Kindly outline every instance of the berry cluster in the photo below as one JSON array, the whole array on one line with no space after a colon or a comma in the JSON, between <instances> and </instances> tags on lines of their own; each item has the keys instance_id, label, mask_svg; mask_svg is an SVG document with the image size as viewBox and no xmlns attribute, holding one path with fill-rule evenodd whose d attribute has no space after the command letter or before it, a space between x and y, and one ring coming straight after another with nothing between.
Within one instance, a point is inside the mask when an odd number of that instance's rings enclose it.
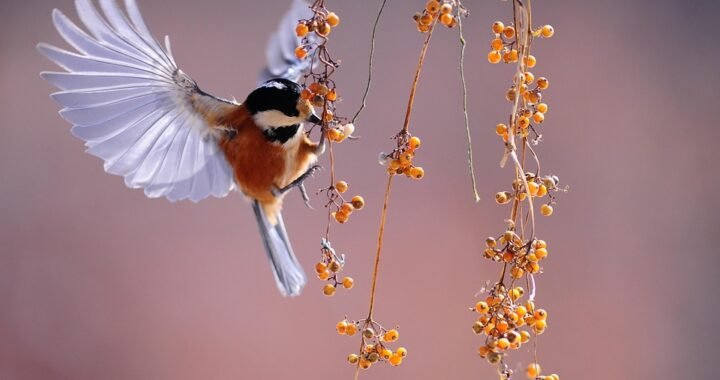
<instances>
[{"instance_id":1,"label":"berry cluster","mask_svg":"<svg viewBox=\"0 0 720 380\"><path fill-rule=\"evenodd\" d=\"M479 301L471 310L481 315L472 326L473 331L478 335L483 335L487 336L485 344L479 348L479 354L493 364L499 363L507 350L516 350L529 341L531 337L530 332L522 328L527 327L536 334L542 334L547 326L547 312L543 309L537 309L532 301L526 301L523 305L520 301L525 292L523 288L519 286L514 287L509 290L502 284L496 284L484 301Z\"/></svg>"},{"instance_id":2,"label":"berry cluster","mask_svg":"<svg viewBox=\"0 0 720 380\"><path fill-rule=\"evenodd\" d=\"M525 172L525 182L520 179L515 179L512 184L512 191L504 191L496 193L495 199L498 204L507 204L516 199L521 202L527 199L528 195L532 198L539 198L548 197L548 202L540 206L540 213L544 216L549 216L553 214L554 210L552 205L555 201L555 197L551 192L565 191L559 187L559 177L554 175L540 177L531 172ZM500 124L495 128L498 133L507 128L504 124Z\"/></svg>"},{"instance_id":3,"label":"berry cluster","mask_svg":"<svg viewBox=\"0 0 720 380\"><path fill-rule=\"evenodd\" d=\"M564 190L559 188L559 177L552 175L540 175L540 161L533 147L542 141L537 129L545 121L549 106L543 102L543 92L549 88L549 80L544 77L537 77L527 69L536 67L537 59L529 52L534 37L551 38L555 31L549 24L533 30L531 23L530 0L512 2L514 19L509 26L498 20L491 27L494 36L487 59L493 65L502 62L515 64L517 69L510 88L505 94L506 99L513 104L508 124L501 123L495 126L495 132L502 137L505 149L502 165L510 158L514 164L514 177L510 191L500 191L495 196L496 203L510 206L510 214L505 231L498 237L487 237L483 257L502 264L500 279L488 290L486 299L477 303L473 309L481 315L473 326L474 333L486 336L484 345L479 348L479 355L498 367L502 379L510 379L513 373L503 361L510 350L516 350L536 336L544 333L547 327L547 311L535 307L535 285L534 276L542 272L541 262L548 257L547 242L536 238L534 201L546 197L550 200L540 206L539 212L546 217L553 213L554 193ZM559 380L558 374L542 375L536 358L527 368L526 374L529 379L540 380ZM527 156L532 157L537 168L533 171L525 170ZM525 289L519 283L525 283L530 293L525 297ZM534 358L538 354L533 344Z\"/></svg>"},{"instance_id":4,"label":"berry cluster","mask_svg":"<svg viewBox=\"0 0 720 380\"><path fill-rule=\"evenodd\" d=\"M317 277L321 280L327 281L327 284L323 288L323 294L327 296L332 296L336 293L337 288L341 286L346 289L351 289L354 285L354 280L350 277L344 277L339 280L339 272L341 272L344 266L345 259L344 255L337 255L335 251L331 246L329 241L323 239L322 246L322 259L315 266Z\"/></svg>"},{"instance_id":5,"label":"berry cluster","mask_svg":"<svg viewBox=\"0 0 720 380\"><path fill-rule=\"evenodd\" d=\"M357 195L353 197L349 202L344 199L342 195L347 192L349 185L344 181L338 181L332 188L323 190L327 190L331 197L329 203L325 206L333 208L335 210L330 212L330 216L336 221L341 224L346 223L353 212L357 210L361 210L365 205L364 197Z\"/></svg>"},{"instance_id":6,"label":"berry cluster","mask_svg":"<svg viewBox=\"0 0 720 380\"><path fill-rule=\"evenodd\" d=\"M321 133L329 142L330 170L330 186L319 190L318 194L325 192L328 200L325 206L328 211L328 219L326 231L321 246L321 259L316 266L317 278L327 282L323 288L323 293L327 296L333 296L340 285L347 290L353 287L354 281L351 277L338 278L338 274L343 268L345 261L344 255L337 257L329 239L331 219L343 224L348 221L351 213L364 207L364 199L360 196L355 196L348 202L342 196L348 188L346 181L336 181L335 177L333 143L339 143L352 136L356 127L346 119L336 116L336 103L340 100L335 82L330 78L339 67L339 62L334 60L327 49L328 37L332 29L339 26L341 20L337 14L326 9L323 0L316 0L310 7L314 15L309 19L299 21L295 31L297 36L301 38L301 45L296 50L296 56L300 59L311 59L310 71L305 77L305 84L300 97L308 101L312 106L322 108Z\"/></svg>"},{"instance_id":7,"label":"berry cluster","mask_svg":"<svg viewBox=\"0 0 720 380\"><path fill-rule=\"evenodd\" d=\"M526 243L512 230L508 230L498 238L488 237L486 240L486 248L483 253L484 257L496 262L503 262L509 265L511 269L510 273L512 278L517 280L522 278L525 273L534 274L542 272L539 262L548 257L547 244L544 240L533 240Z\"/></svg>"},{"instance_id":8,"label":"berry cluster","mask_svg":"<svg viewBox=\"0 0 720 380\"><path fill-rule=\"evenodd\" d=\"M302 45L296 48L295 52L297 59L304 59L312 48L312 44L308 41L307 37L310 33L314 33L321 38L326 39L333 29L340 24L340 20L337 14L328 11L323 7L318 4L313 6L314 16L308 20L300 20L295 30L297 36L304 39Z\"/></svg>"},{"instance_id":9,"label":"berry cluster","mask_svg":"<svg viewBox=\"0 0 720 380\"><path fill-rule=\"evenodd\" d=\"M387 167L388 174L393 175L404 175L409 178L420 179L424 177L425 173L424 169L413 165L413 159L415 158L416 152L421 147L421 141L417 136L409 137L408 133L402 132L395 136L397 143L397 147L391 153L381 153L379 159L380 164Z\"/></svg>"},{"instance_id":10,"label":"berry cluster","mask_svg":"<svg viewBox=\"0 0 720 380\"><path fill-rule=\"evenodd\" d=\"M388 348L387 344L396 342L399 338L399 332L395 329L386 330L381 326L375 322L366 320L362 321L348 321L347 318L338 323L335 328L340 335L354 336L358 331L362 331L362 344L359 354L350 354L347 358L348 363L355 365L362 369L367 369L377 362L387 362L394 366L399 366L407 355L407 351L404 347L400 347L394 352Z\"/></svg>"},{"instance_id":11,"label":"berry cluster","mask_svg":"<svg viewBox=\"0 0 720 380\"><path fill-rule=\"evenodd\" d=\"M457 1L449 0L440 1L438 0L429 0L426 4L425 9L421 12L416 13L413 17L419 32L426 33L431 30L434 23L439 22L449 28L455 27L458 23L457 15L453 15L456 5L460 12L465 12L463 8L459 5Z\"/></svg>"},{"instance_id":12,"label":"berry cluster","mask_svg":"<svg viewBox=\"0 0 720 380\"><path fill-rule=\"evenodd\" d=\"M518 62L519 56L517 36L515 27L511 25L506 26L502 21L495 21L491 27L494 34L494 38L491 42L491 50L488 54L488 61L494 65L501 62L508 63L514 63ZM550 25L546 25L538 29L532 31L532 36L536 37L551 38L554 34L554 28ZM536 63L535 57L528 54L524 61L528 68L533 68Z\"/></svg>"}]
</instances>

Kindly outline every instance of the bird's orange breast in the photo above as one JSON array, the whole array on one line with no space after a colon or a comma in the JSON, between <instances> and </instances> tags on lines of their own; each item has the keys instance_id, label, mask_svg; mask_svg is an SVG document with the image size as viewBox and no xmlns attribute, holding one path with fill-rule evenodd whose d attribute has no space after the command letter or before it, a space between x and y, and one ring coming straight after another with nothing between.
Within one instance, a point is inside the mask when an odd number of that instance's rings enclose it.
<instances>
[{"instance_id":1,"label":"bird's orange breast","mask_svg":"<svg viewBox=\"0 0 720 380\"><path fill-rule=\"evenodd\" d=\"M297 136L283 145L268 141L260 128L256 126L253 119L244 107L240 107L236 113L224 120L224 124L235 131L235 135L223 137L220 141L220 146L233 169L236 181L243 192L248 196L259 201L264 204L273 204L278 202L271 189L279 189L284 187L304 173L316 158L313 151L315 145L300 130L301 136Z\"/></svg>"}]
</instances>

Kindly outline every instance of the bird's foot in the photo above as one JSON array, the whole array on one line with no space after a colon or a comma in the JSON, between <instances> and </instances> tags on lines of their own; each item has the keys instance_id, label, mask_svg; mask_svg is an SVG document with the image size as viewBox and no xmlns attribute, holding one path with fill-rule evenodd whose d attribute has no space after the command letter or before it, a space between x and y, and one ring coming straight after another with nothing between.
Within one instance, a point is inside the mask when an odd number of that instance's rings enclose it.
<instances>
[{"instance_id":1,"label":"bird's foot","mask_svg":"<svg viewBox=\"0 0 720 380\"><path fill-rule=\"evenodd\" d=\"M309 203L309 197L305 188L304 183L307 179L313 176L316 171L322 168L320 165L315 165L310 167L307 171L288 185L280 189L273 189L272 191L274 196L278 197L285 194L291 190L296 187L300 190L301 194L306 206L312 209Z\"/></svg>"}]
</instances>

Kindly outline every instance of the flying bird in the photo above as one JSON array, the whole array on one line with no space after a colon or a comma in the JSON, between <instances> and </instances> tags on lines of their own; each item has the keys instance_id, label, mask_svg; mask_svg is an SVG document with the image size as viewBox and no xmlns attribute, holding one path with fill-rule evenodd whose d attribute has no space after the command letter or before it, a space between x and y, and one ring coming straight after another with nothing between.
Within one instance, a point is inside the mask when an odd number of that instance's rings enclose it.
<instances>
[{"instance_id":1,"label":"flying bird","mask_svg":"<svg viewBox=\"0 0 720 380\"><path fill-rule=\"evenodd\" d=\"M153 36L143 19L135 0L124 0L125 12L112 0L99 0L100 13L91 0L75 0L77 13L87 33L56 8L51 17L59 34L76 51L68 51L43 43L37 49L66 72L44 72L40 75L60 90L50 96L63 107L59 114L73 125L71 133L86 142L87 152L102 159L106 172L124 177L126 185L131 188L142 188L149 198L164 197L171 201L189 200L197 202L211 196L221 198L237 189L251 201L262 239L280 292L287 296L299 295L306 281L306 277L294 253L284 226L281 210L284 195L293 188L299 188L307 204L307 196L302 183L319 167L314 164L326 145L324 136L317 142L310 141L305 132L304 123L320 123L309 101L300 98L301 87L296 83L310 68L310 62L296 59L294 52L300 42L293 30L298 20L312 18L312 13L304 0L294 0L291 8L270 40L266 54L268 62L262 83L241 103L216 97L201 90L193 79L177 67L167 36L162 46Z\"/></svg>"}]
</instances>

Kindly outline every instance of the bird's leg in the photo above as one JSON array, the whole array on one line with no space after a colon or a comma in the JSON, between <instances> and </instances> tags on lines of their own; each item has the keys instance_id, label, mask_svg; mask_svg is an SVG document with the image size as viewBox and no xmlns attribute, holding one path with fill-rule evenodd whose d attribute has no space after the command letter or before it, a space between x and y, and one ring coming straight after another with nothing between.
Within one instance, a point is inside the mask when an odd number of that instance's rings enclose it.
<instances>
[{"instance_id":1,"label":"bird's leg","mask_svg":"<svg viewBox=\"0 0 720 380\"><path fill-rule=\"evenodd\" d=\"M310 200L305 186L304 183L301 183L298 187L305 205L309 208L312 209L314 208L310 205Z\"/></svg>"},{"instance_id":2,"label":"bird's leg","mask_svg":"<svg viewBox=\"0 0 720 380\"><path fill-rule=\"evenodd\" d=\"M318 144L315 148L314 153L317 157L321 155L325 152L326 146L326 132L321 129L321 135L320 140Z\"/></svg>"},{"instance_id":3,"label":"bird's leg","mask_svg":"<svg viewBox=\"0 0 720 380\"><path fill-rule=\"evenodd\" d=\"M277 189L272 189L273 195L277 197L281 196L285 194L289 191L296 187L300 190L301 194L306 205L311 208L309 204L309 198L306 190L304 186L304 182L313 175L313 174L322 167L319 165L314 165L299 177L283 188Z\"/></svg>"}]
</instances>

